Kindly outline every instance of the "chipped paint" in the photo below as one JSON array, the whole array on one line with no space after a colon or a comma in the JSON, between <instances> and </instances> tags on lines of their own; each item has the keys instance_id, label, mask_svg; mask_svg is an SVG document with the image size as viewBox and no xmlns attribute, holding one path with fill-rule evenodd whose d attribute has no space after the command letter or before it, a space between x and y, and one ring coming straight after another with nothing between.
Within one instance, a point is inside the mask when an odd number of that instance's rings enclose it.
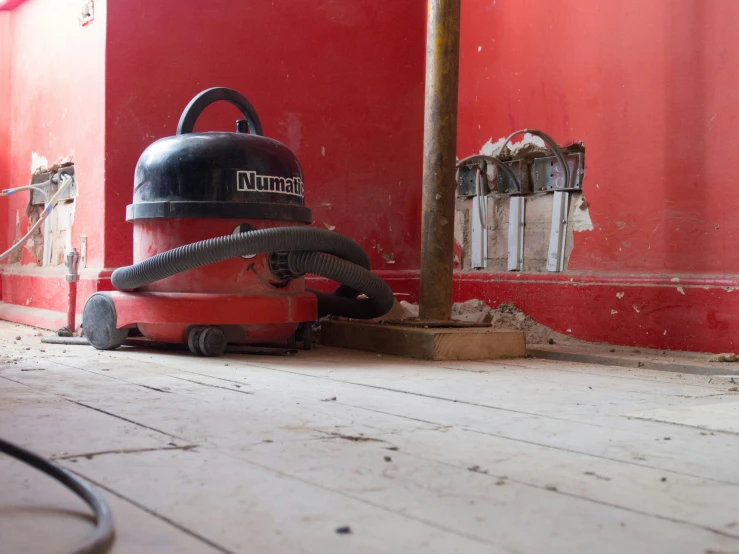
<instances>
[{"instance_id":1,"label":"chipped paint","mask_svg":"<svg viewBox=\"0 0 739 554\"><path fill-rule=\"evenodd\" d=\"M336 229L336 227L327 222L323 220L321 221L327 230L332 231Z\"/></svg>"},{"instance_id":2,"label":"chipped paint","mask_svg":"<svg viewBox=\"0 0 739 554\"><path fill-rule=\"evenodd\" d=\"M573 231L577 232L590 231L594 229L589 211L589 207L584 195L579 195L573 210L571 220Z\"/></svg>"},{"instance_id":3,"label":"chipped paint","mask_svg":"<svg viewBox=\"0 0 739 554\"><path fill-rule=\"evenodd\" d=\"M454 247L455 255L459 258L458 263L463 267L471 263L471 259L469 249L469 243L471 236L469 216L471 201L460 200L455 211L454 232Z\"/></svg>"},{"instance_id":4,"label":"chipped paint","mask_svg":"<svg viewBox=\"0 0 739 554\"><path fill-rule=\"evenodd\" d=\"M616 297L619 299L623 299L625 295L625 292L618 292L617 294L616 292Z\"/></svg>"},{"instance_id":5,"label":"chipped paint","mask_svg":"<svg viewBox=\"0 0 739 554\"><path fill-rule=\"evenodd\" d=\"M633 309L634 309L636 313L640 313L640 311L637 305L633 305Z\"/></svg>"},{"instance_id":6,"label":"chipped paint","mask_svg":"<svg viewBox=\"0 0 739 554\"><path fill-rule=\"evenodd\" d=\"M672 279L671 277L671 282L678 283L680 282L680 278L678 277L673 277Z\"/></svg>"},{"instance_id":7,"label":"chipped paint","mask_svg":"<svg viewBox=\"0 0 739 554\"><path fill-rule=\"evenodd\" d=\"M520 141L509 143L507 147L511 154L515 155L518 151L527 146L532 145L541 148L546 148L546 144L540 137L525 133ZM491 137L482 147L479 153L485 155L495 155L499 154L501 149L506 141L507 137L501 137L494 144Z\"/></svg>"},{"instance_id":8,"label":"chipped paint","mask_svg":"<svg viewBox=\"0 0 739 554\"><path fill-rule=\"evenodd\" d=\"M32 152L31 171L32 176L38 172L44 171L48 169L48 162L47 158L35 152Z\"/></svg>"},{"instance_id":9,"label":"chipped paint","mask_svg":"<svg viewBox=\"0 0 739 554\"><path fill-rule=\"evenodd\" d=\"M611 310L611 315L615 315L618 314L618 311L614 309Z\"/></svg>"},{"instance_id":10,"label":"chipped paint","mask_svg":"<svg viewBox=\"0 0 739 554\"><path fill-rule=\"evenodd\" d=\"M676 289L680 294L684 295L686 294L682 286L678 286Z\"/></svg>"}]
</instances>

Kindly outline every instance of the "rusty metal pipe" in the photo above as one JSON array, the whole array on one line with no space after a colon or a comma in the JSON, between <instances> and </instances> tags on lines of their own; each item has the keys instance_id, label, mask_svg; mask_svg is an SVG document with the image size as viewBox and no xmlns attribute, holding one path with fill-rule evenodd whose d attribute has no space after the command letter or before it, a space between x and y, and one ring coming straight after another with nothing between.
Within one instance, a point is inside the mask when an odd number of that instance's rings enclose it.
<instances>
[{"instance_id":1,"label":"rusty metal pipe","mask_svg":"<svg viewBox=\"0 0 739 554\"><path fill-rule=\"evenodd\" d=\"M451 319L455 198L455 177L459 58L460 10L461 0L429 0L427 22L424 143L420 296L419 318L427 320L447 320Z\"/></svg>"}]
</instances>

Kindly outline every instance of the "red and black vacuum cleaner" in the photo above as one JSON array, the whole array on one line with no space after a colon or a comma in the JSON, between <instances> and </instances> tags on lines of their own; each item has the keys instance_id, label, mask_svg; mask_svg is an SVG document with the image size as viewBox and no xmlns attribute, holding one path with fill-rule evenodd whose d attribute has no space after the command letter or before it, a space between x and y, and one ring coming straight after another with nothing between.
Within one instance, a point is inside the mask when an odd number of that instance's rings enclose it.
<instances>
[{"instance_id":1,"label":"red and black vacuum cleaner","mask_svg":"<svg viewBox=\"0 0 739 554\"><path fill-rule=\"evenodd\" d=\"M305 348L310 348L312 323L327 314L360 319L378 318L391 310L394 295L385 282L370 272L368 255L354 241L328 230L307 227L313 217L304 203L303 174L298 159L284 144L263 136L259 117L250 102L236 90L214 87L196 96L184 110L175 136L161 139L150 145L140 157L135 171L133 204L128 206L126 217L134 226L134 264L114 271L111 278L115 291L95 293L88 299L83 314L84 333L95 348L106 351L120 347L134 327L149 340L187 344L194 354L209 356L223 355L228 344L290 344L300 340ZM224 99L238 108L245 119L236 122L236 132L193 132L195 121L207 106ZM305 275L310 273L336 281L342 285L331 294L305 289Z\"/></svg>"}]
</instances>

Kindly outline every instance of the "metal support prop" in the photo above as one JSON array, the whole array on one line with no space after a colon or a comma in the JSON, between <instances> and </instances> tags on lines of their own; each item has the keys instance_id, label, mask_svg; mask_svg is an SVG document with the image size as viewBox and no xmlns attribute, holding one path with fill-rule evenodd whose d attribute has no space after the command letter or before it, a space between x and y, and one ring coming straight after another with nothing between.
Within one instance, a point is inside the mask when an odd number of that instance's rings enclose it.
<instances>
[{"instance_id":1,"label":"metal support prop","mask_svg":"<svg viewBox=\"0 0 739 554\"><path fill-rule=\"evenodd\" d=\"M456 141L459 60L460 0L429 0L427 22L423 186L422 199L422 231L419 317L426 320L447 320L451 319L455 201Z\"/></svg>"}]
</instances>

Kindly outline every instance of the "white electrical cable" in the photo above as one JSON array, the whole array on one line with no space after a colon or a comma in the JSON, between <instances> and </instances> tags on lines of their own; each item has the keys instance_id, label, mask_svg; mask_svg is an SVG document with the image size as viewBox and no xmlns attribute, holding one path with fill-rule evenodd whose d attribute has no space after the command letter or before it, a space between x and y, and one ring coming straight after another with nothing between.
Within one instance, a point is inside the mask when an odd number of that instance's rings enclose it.
<instances>
[{"instance_id":1,"label":"white electrical cable","mask_svg":"<svg viewBox=\"0 0 739 554\"><path fill-rule=\"evenodd\" d=\"M27 241L46 219L59 202L61 198L73 181L71 177L66 174L61 174L61 183L57 191L47 203L38 220L32 226L26 234L9 249L0 255L0 262L24 245ZM20 187L17 189L6 189L13 192L7 194L15 192L22 188L27 190L27 187Z\"/></svg>"},{"instance_id":2,"label":"white electrical cable","mask_svg":"<svg viewBox=\"0 0 739 554\"><path fill-rule=\"evenodd\" d=\"M8 196L12 194L26 190L33 190L37 191L43 195L45 202L48 202L48 195L46 191L42 187L35 185L27 185L27 186L5 189L0 192L0 196Z\"/></svg>"},{"instance_id":3,"label":"white electrical cable","mask_svg":"<svg viewBox=\"0 0 739 554\"><path fill-rule=\"evenodd\" d=\"M41 185L28 185L26 186L18 187L7 189L0 191L0 196L7 196L27 190L39 192L43 197L45 208L49 202L49 197L47 192ZM51 235L52 231L50 218L46 218L44 225L44 244L51 244ZM44 266L50 265L51 249L44 248L43 265Z\"/></svg>"}]
</instances>

